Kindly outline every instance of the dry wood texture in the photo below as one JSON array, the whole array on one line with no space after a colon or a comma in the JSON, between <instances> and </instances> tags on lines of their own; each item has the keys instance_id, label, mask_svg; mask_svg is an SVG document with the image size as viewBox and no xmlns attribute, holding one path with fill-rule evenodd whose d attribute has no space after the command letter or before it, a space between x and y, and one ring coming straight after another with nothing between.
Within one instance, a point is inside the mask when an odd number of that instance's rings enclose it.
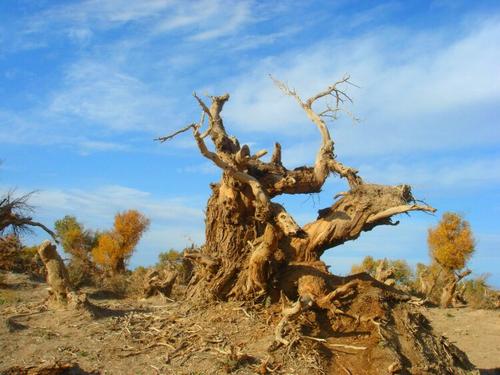
<instances>
[{"instance_id":1,"label":"dry wood texture","mask_svg":"<svg viewBox=\"0 0 500 375\"><path fill-rule=\"evenodd\" d=\"M241 145L237 138L228 134L221 115L224 106L229 100L229 94L208 97L212 103L206 104L198 95L194 95L202 111L201 120L167 136L158 138L162 142L190 129L201 154L221 169L222 175L220 182L211 185L212 193L206 208L206 241L200 252L187 254L196 266L189 290L190 296L220 299L251 299L264 294L277 298L282 290L291 298L304 297L300 290L316 290L311 296L315 304L334 289L326 265L319 259L325 251L357 238L362 232L371 230L380 225L395 225L391 218L396 215L413 211L435 211L431 206L416 203L408 185L390 186L365 183L356 170L339 162L334 152L334 144L325 119L335 119L344 110L343 103L352 101L343 89L350 84L348 76L305 101L284 83L272 78L280 90L294 99L317 128L321 139L314 165L287 170L281 159L281 145L276 142L270 161L261 160L268 150L252 151L248 145ZM271 200L280 194L306 194L319 192L329 175L336 175L347 180L350 190L337 195L332 205L319 211L317 220L300 227L284 207ZM334 104L325 104L326 109L317 111L312 107L325 98ZM213 150L209 150L208 139L212 144ZM203 130L206 118L209 125Z\"/></svg>"}]
</instances>

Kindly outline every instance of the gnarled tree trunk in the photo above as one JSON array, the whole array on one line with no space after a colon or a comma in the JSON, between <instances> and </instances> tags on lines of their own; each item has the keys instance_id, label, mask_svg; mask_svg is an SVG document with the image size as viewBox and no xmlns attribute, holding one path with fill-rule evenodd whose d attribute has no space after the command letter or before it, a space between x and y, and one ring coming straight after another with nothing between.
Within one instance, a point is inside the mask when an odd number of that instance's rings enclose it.
<instances>
[{"instance_id":1,"label":"gnarled tree trunk","mask_svg":"<svg viewBox=\"0 0 500 375\"><path fill-rule=\"evenodd\" d=\"M67 271L62 259L57 252L56 246L46 239L38 248L38 253L40 257L45 265L47 272L47 282L50 287L50 301L57 305L66 305L68 301L68 296L72 289L69 279Z\"/></svg>"},{"instance_id":2,"label":"gnarled tree trunk","mask_svg":"<svg viewBox=\"0 0 500 375\"><path fill-rule=\"evenodd\" d=\"M335 288L326 266L319 258L327 250L359 237L362 232L371 230L380 225L395 225L390 218L395 215L415 210L434 212L431 206L416 204L408 185L388 186L365 183L355 169L345 166L336 160L332 139L324 119L329 116L335 118L342 109L340 104L351 99L338 87L349 82L347 77L305 101L281 82L275 81L279 88L295 99L318 129L321 136L321 142L314 165L289 170L281 162L281 144L276 143L272 156L268 162L260 160L268 151L262 150L252 154L248 145L241 145L237 139L228 135L220 114L230 95L212 96L210 106L206 105L199 97L194 95L202 109L202 120L173 134L159 139L165 141L182 132L191 129L201 154L216 164L222 171L221 182L212 185L212 194L207 203L206 216L206 242L199 253L187 255L198 264L189 286L189 295L220 299L250 299L262 294L279 297L281 290L292 298L303 297L312 298L315 303ZM300 228L282 206L272 201L274 197L283 194L306 194L319 192L330 173L346 179L350 187L349 191L339 194L331 206L318 211L318 219ZM337 105L319 113L313 110L313 104L325 97L333 97ZM214 151L209 150L205 141L208 137L213 142ZM207 116L208 127L202 134L201 129Z\"/></svg>"},{"instance_id":3,"label":"gnarled tree trunk","mask_svg":"<svg viewBox=\"0 0 500 375\"><path fill-rule=\"evenodd\" d=\"M92 315L95 313L95 306L89 302L85 293L78 293L74 291L68 276L67 270L62 259L58 253L56 247L49 240L45 240L38 248L38 253L45 266L47 273L47 282L50 287L48 304L57 309L62 308L68 308L76 310L82 310Z\"/></svg>"},{"instance_id":4,"label":"gnarled tree trunk","mask_svg":"<svg viewBox=\"0 0 500 375\"><path fill-rule=\"evenodd\" d=\"M286 338L288 326L302 313L316 315L318 329L328 338L332 338L332 330L344 328L346 318L350 327L356 330L363 325L372 330L369 334L370 348L364 346L366 363L378 370L385 365L390 373L409 371L423 367L419 373L443 373L442 368L450 369L451 373L464 373L472 367L465 357L456 359L449 350L460 351L428 332L434 348L431 354L420 341L412 323L402 315L408 313L404 304L410 297L363 273L347 278L337 277L328 272L328 266L320 259L325 251L357 238L363 233L381 225L398 225L391 218L396 215L413 211L435 212L434 208L424 204L417 204L408 185L389 186L365 183L355 169L345 166L337 160L325 117L335 118L342 109L341 104L351 99L338 87L349 82L347 77L305 101L280 81L274 81L286 94L292 96L319 130L321 140L314 165L289 170L282 164L280 143L276 143L270 161L260 159L268 152L263 150L252 153L248 145L241 145L236 138L228 135L220 114L230 95L212 96L210 107L194 94L202 110L201 120L159 140L164 142L183 132L191 129L200 152L222 170L221 180L211 185L212 191L206 210L206 241L199 251L186 251L184 257L194 264L193 275L187 287L188 299L229 300L264 300L273 302L282 301L282 317L275 329L275 345L288 345L292 342ZM300 227L280 204L273 202L273 198L282 194L307 194L320 192L327 178L331 173L347 180L350 190L337 194L332 205L318 211L317 219ZM313 104L326 97L333 97L336 106L327 105L326 110L319 112L313 111ZM410 342L403 346L396 332ZM207 138L213 143L213 152L207 147ZM391 276L380 270L380 279ZM386 355L388 361L372 360ZM201 131L207 117L208 128ZM307 338L325 342L324 338ZM450 358L443 359L444 352Z\"/></svg>"},{"instance_id":5,"label":"gnarled tree trunk","mask_svg":"<svg viewBox=\"0 0 500 375\"><path fill-rule=\"evenodd\" d=\"M443 288L441 295L440 301L440 305L442 308L446 308L454 306L457 304L456 302L457 286L460 281L465 277L469 275L471 271L467 269L459 273L454 273L453 271L449 271L449 273L447 276L447 281Z\"/></svg>"}]
</instances>

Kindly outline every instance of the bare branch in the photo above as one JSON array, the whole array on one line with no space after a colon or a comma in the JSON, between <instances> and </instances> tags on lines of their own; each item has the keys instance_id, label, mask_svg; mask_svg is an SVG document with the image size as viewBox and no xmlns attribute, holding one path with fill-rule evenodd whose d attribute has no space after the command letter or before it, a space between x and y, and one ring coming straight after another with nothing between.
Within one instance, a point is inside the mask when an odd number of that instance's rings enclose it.
<instances>
[{"instance_id":1,"label":"bare branch","mask_svg":"<svg viewBox=\"0 0 500 375\"><path fill-rule=\"evenodd\" d=\"M193 135L203 156L211 160L220 168L239 181L249 185L253 193L256 200L256 216L259 220L263 220L267 219L270 213L270 201L268 196L257 179L250 175L235 168L235 166L224 160L216 153L209 151L204 141L199 134L198 127L193 127Z\"/></svg>"},{"instance_id":2,"label":"bare branch","mask_svg":"<svg viewBox=\"0 0 500 375\"><path fill-rule=\"evenodd\" d=\"M268 151L264 149L258 151L253 155L250 157L253 159L258 159L264 156L268 153Z\"/></svg>"},{"instance_id":3,"label":"bare branch","mask_svg":"<svg viewBox=\"0 0 500 375\"><path fill-rule=\"evenodd\" d=\"M356 186L362 183L362 179L357 175L356 169L349 168L336 161L333 152L333 142L327 126L322 116L329 115L336 119L335 113L340 110L340 104L346 100L352 101L350 97L342 91L337 88L337 85L344 83L349 83L349 76L346 76L341 80L304 102L301 99L294 90L290 89L287 85L271 76L274 83L287 95L294 97L295 99L303 109L308 117L317 127L321 133L322 142L315 161L314 171L317 181L324 182L328 176L330 171L338 173L342 177L347 178L351 188ZM336 100L336 108L327 107L326 110L317 114L312 108L312 104L317 100L328 95L332 95Z\"/></svg>"},{"instance_id":4,"label":"bare branch","mask_svg":"<svg viewBox=\"0 0 500 375\"><path fill-rule=\"evenodd\" d=\"M395 215L405 213L411 211L421 211L432 212L432 213L436 211L436 209L430 206L414 205L403 205L399 206L393 207L386 210L370 216L369 217L366 222L369 224L377 222L377 221L389 218Z\"/></svg>"},{"instance_id":5,"label":"bare branch","mask_svg":"<svg viewBox=\"0 0 500 375\"><path fill-rule=\"evenodd\" d=\"M197 126L197 124L193 123L169 135L156 138L155 141L158 141L162 143L168 140L172 139L176 136L188 130Z\"/></svg>"},{"instance_id":6,"label":"bare branch","mask_svg":"<svg viewBox=\"0 0 500 375\"><path fill-rule=\"evenodd\" d=\"M193 95L199 104L203 111L205 113L210 117L212 116L210 111L206 104L204 103L202 99L200 99L197 95L195 91L193 94Z\"/></svg>"},{"instance_id":7,"label":"bare branch","mask_svg":"<svg viewBox=\"0 0 500 375\"><path fill-rule=\"evenodd\" d=\"M29 220L25 222L25 225L33 226L38 227L42 229L51 236L54 241L59 244L59 241L56 234L51 230L43 224L35 221Z\"/></svg>"},{"instance_id":8,"label":"bare branch","mask_svg":"<svg viewBox=\"0 0 500 375\"><path fill-rule=\"evenodd\" d=\"M169 135L161 137L154 139L155 141L159 141L162 143L168 140L172 139L176 136L188 130L197 127L195 128L200 128L203 126L205 119L205 112L202 112L200 121L197 124L195 123L190 124L183 128ZM201 138L205 138L209 134L211 130L211 126L209 126L209 127L201 136Z\"/></svg>"},{"instance_id":9,"label":"bare branch","mask_svg":"<svg viewBox=\"0 0 500 375\"><path fill-rule=\"evenodd\" d=\"M346 100L352 103L352 99L344 92L338 89L337 86L342 84L347 83L351 84L349 80L350 80L350 76L346 74L343 78L319 93L310 98L306 101L306 105L310 106L317 100L321 98L329 95L333 96L336 100L337 107Z\"/></svg>"},{"instance_id":10,"label":"bare branch","mask_svg":"<svg viewBox=\"0 0 500 375\"><path fill-rule=\"evenodd\" d=\"M282 166L281 155L281 147L280 143L276 142L275 145L275 146L271 159L271 163L280 166Z\"/></svg>"}]
</instances>

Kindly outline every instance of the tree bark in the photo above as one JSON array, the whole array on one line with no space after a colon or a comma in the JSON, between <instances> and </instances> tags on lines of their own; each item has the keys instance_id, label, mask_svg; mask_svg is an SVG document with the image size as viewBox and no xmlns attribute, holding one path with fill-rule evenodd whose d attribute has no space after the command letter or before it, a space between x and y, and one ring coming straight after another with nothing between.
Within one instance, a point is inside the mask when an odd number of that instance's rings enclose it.
<instances>
[{"instance_id":1,"label":"tree bark","mask_svg":"<svg viewBox=\"0 0 500 375\"><path fill-rule=\"evenodd\" d=\"M57 252L56 248L57 247L47 240L42 243L38 249L38 253L47 270L47 282L50 287L50 300L57 305L66 305L68 301L68 295L72 289L66 268L61 258Z\"/></svg>"},{"instance_id":2,"label":"tree bark","mask_svg":"<svg viewBox=\"0 0 500 375\"><path fill-rule=\"evenodd\" d=\"M68 308L74 310L82 310L88 313L93 317L96 312L96 307L89 302L86 294L75 292L69 280L67 270L62 259L58 253L55 246L49 240L45 240L38 248L38 253L47 271L47 282L50 288L48 304L55 309L64 308Z\"/></svg>"},{"instance_id":3,"label":"tree bark","mask_svg":"<svg viewBox=\"0 0 500 375\"><path fill-rule=\"evenodd\" d=\"M449 271L447 278L447 282L443 288L440 300L440 306L443 308L448 308L454 306L454 303L457 292L457 285L464 277L468 276L471 272L470 270L466 269L459 273L454 273L453 271Z\"/></svg>"},{"instance_id":4,"label":"tree bark","mask_svg":"<svg viewBox=\"0 0 500 375\"><path fill-rule=\"evenodd\" d=\"M328 296L338 285L335 277L328 272L328 268L320 259L325 251L357 238L365 231L369 231L380 225L397 225L390 219L396 215L413 211L435 211L432 207L415 203L409 185L389 186L365 183L355 169L344 165L335 158L333 141L324 118L335 118L343 111L342 104L351 99L339 87L350 82L347 76L334 85L304 101L295 92L279 81L274 81L284 93L293 97L318 129L321 140L314 165L289 170L283 164L281 158L281 145L276 142L272 156L268 162L261 159L268 151L262 150L252 153L248 145L241 145L236 138L228 135L220 114L230 95L212 96L210 107L194 94L202 110L201 121L157 140L164 142L185 131L191 129L200 153L222 170L222 177L219 183L211 185L212 193L207 203L206 214L206 240L199 252L190 252L185 255L195 264L194 274L188 286L188 296L212 299L251 299L263 294L278 299L282 291L290 298L313 298L313 304L329 305ZM350 190L337 195L332 205L319 211L317 220L300 227L284 207L271 200L280 194L307 194L319 192L330 174L346 179ZM330 96L336 104L319 113L312 109L316 102ZM214 152L207 145L205 139L212 140ZM208 128L202 132L205 120L208 119Z\"/></svg>"}]
</instances>

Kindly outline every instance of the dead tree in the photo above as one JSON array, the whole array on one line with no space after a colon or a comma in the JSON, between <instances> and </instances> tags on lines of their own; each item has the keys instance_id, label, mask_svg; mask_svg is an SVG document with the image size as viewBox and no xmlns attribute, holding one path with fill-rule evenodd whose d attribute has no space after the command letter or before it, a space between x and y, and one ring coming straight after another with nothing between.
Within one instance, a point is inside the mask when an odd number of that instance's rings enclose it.
<instances>
[{"instance_id":1,"label":"dead tree","mask_svg":"<svg viewBox=\"0 0 500 375\"><path fill-rule=\"evenodd\" d=\"M440 302L440 306L443 308L447 308L453 306L458 306L459 296L457 292L457 287L460 281L471 273L473 271L466 269L461 272L453 272L449 273L446 277L446 283L443 288L441 295Z\"/></svg>"},{"instance_id":2,"label":"dead tree","mask_svg":"<svg viewBox=\"0 0 500 375\"><path fill-rule=\"evenodd\" d=\"M95 308L88 300L86 293L78 293L74 291L69 279L67 271L63 261L58 253L55 245L46 239L38 248L38 253L45 266L47 273L47 282L50 288L48 302L51 307L57 308L70 308L76 310L83 310L93 315Z\"/></svg>"},{"instance_id":3,"label":"dead tree","mask_svg":"<svg viewBox=\"0 0 500 375\"><path fill-rule=\"evenodd\" d=\"M192 301L197 299L250 301L249 306L255 306L255 302L282 302L282 320L274 320L276 338L267 350L274 351L286 345L283 355L298 341L311 340L320 344L334 359L330 373L359 373L348 369L361 366L366 373L379 373L381 369L412 373L427 373L427 369L436 369L432 373L467 373L473 366L464 354L448 342L433 335L428 323L410 302L408 295L363 273L342 277L332 275L321 258L325 251L357 238L363 233L381 225L396 225L392 218L396 215L413 211L435 212L434 208L414 200L409 185L389 186L365 183L354 168L343 165L336 157L333 143L325 118L335 119L343 109L342 104L351 100L341 88L350 82L345 78L306 100L279 81L275 81L280 89L295 100L318 129L321 139L314 165L291 169L286 168L281 158L281 145L276 143L270 160L263 161L266 150L254 152L226 132L221 113L229 98L228 94L210 97L211 103L207 104L195 94L202 111L201 120L159 140L163 142L191 129L200 153L221 169L222 177L218 183L211 184L212 192L205 211L206 236L204 245L197 251L189 251L184 254L195 266L187 288L187 297ZM346 180L350 189L336 195L332 206L319 210L317 219L301 227L283 207L272 199L283 194L307 194L320 192L327 178L333 174ZM341 343L330 344L331 340L341 339L342 331L352 339L360 332L366 333L360 346ZM330 346L360 350L357 356L342 356ZM334 98L321 112L313 108L319 100ZM206 118L209 126L203 128Z\"/></svg>"},{"instance_id":4,"label":"dead tree","mask_svg":"<svg viewBox=\"0 0 500 375\"><path fill-rule=\"evenodd\" d=\"M12 192L9 192L0 198L0 235L3 235L5 232L10 231L16 235L26 231L30 231L32 227L39 227L50 235L57 242L55 233L43 224L33 220L33 219L30 215L33 211L33 207L28 202L29 199L32 193L26 194L16 198L13 196Z\"/></svg>"},{"instance_id":5,"label":"dead tree","mask_svg":"<svg viewBox=\"0 0 500 375\"><path fill-rule=\"evenodd\" d=\"M203 111L200 122L189 125L173 134L156 139L164 142L183 132L191 129L200 153L221 169L222 177L218 183L211 184L212 192L206 207L206 241L198 254L188 254L197 265L189 286L189 295L222 300L233 299L246 300L261 295L268 295L277 299L282 291L290 298L306 300L307 304L328 307L331 294L337 286L321 257L325 251L359 237L362 232L371 230L380 225L398 225L391 218L396 215L413 211L435 212L434 208L416 202L408 185L388 186L364 182L356 170L339 162L334 152L334 143L325 119L335 119L344 109L342 104L352 101L341 87L351 84L347 76L306 101L282 82L273 80L280 89L295 100L319 131L320 141L314 165L288 169L282 163L280 143L276 143L270 160L264 162L262 158L268 150L251 151L250 147L227 133L221 113L230 95L210 96L211 103L207 104L194 93L194 97ZM304 194L319 193L330 174L347 180L349 190L336 195L332 206L319 210L317 219L300 227L283 206L272 200L281 194ZM323 111L313 108L320 100L331 100ZM209 149L208 140L213 144L213 150ZM203 129L206 118L209 126Z\"/></svg>"},{"instance_id":6,"label":"dead tree","mask_svg":"<svg viewBox=\"0 0 500 375\"><path fill-rule=\"evenodd\" d=\"M50 301L58 305L66 305L68 301L68 295L72 290L67 271L62 259L57 252L56 246L46 239L38 248L38 253L47 270L47 282L50 287Z\"/></svg>"},{"instance_id":7,"label":"dead tree","mask_svg":"<svg viewBox=\"0 0 500 375\"><path fill-rule=\"evenodd\" d=\"M396 270L392 267L387 267L387 260L385 259L381 259L376 269L375 274L375 279L388 285L394 285L396 281L393 277Z\"/></svg>"},{"instance_id":8,"label":"dead tree","mask_svg":"<svg viewBox=\"0 0 500 375\"><path fill-rule=\"evenodd\" d=\"M158 295L165 297L170 297L174 285L178 275L178 273L174 271L168 270L155 270L153 269L147 273L144 284L143 294L144 298L148 298L153 296Z\"/></svg>"}]
</instances>

